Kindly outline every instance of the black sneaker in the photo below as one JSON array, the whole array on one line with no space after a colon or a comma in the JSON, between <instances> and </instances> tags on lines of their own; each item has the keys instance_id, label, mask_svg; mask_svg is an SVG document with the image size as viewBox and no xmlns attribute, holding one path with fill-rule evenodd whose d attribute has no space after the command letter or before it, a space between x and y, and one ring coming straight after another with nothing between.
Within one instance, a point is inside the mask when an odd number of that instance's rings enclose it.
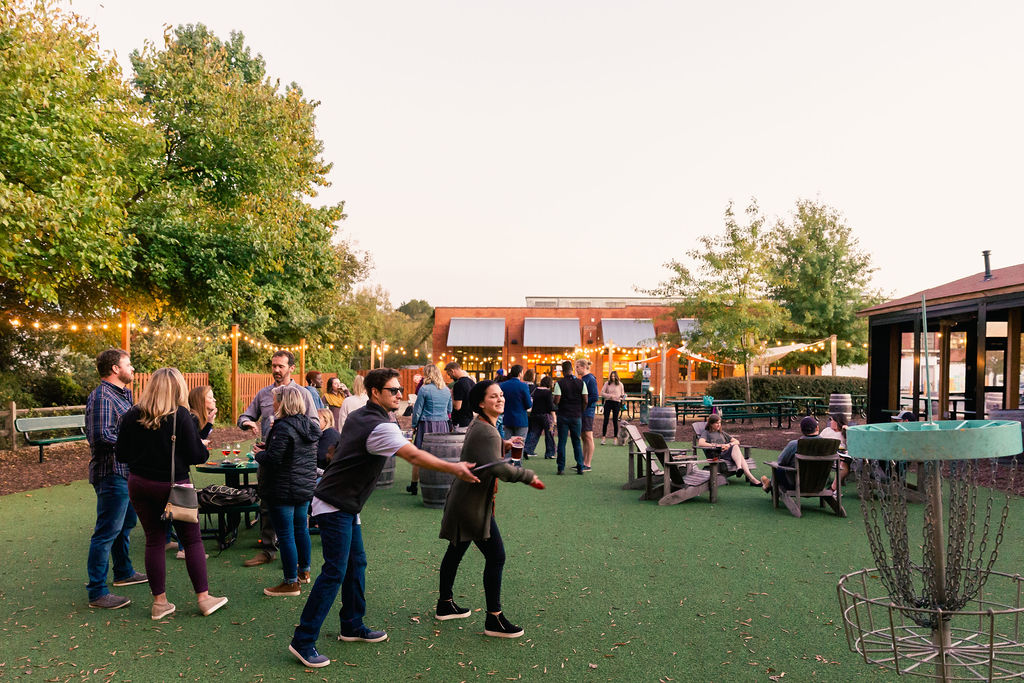
<instances>
[{"instance_id":1,"label":"black sneaker","mask_svg":"<svg viewBox=\"0 0 1024 683\"><path fill-rule=\"evenodd\" d=\"M488 612L485 621L485 635L494 637L505 638L516 638L521 636L525 633L523 629L510 623L505 617L503 612L495 615Z\"/></svg>"},{"instance_id":2,"label":"black sneaker","mask_svg":"<svg viewBox=\"0 0 1024 683\"><path fill-rule=\"evenodd\" d=\"M135 571L131 576L125 578L113 580L113 586L120 587L139 584L149 582L146 574Z\"/></svg>"},{"instance_id":3,"label":"black sneaker","mask_svg":"<svg viewBox=\"0 0 1024 683\"><path fill-rule=\"evenodd\" d=\"M461 608L452 600L439 600L437 604L435 616L437 620L445 620L465 618L470 616L472 610L465 608Z\"/></svg>"},{"instance_id":4,"label":"black sneaker","mask_svg":"<svg viewBox=\"0 0 1024 683\"><path fill-rule=\"evenodd\" d=\"M338 636L338 640L348 642L378 642L386 640L388 636L386 632L371 629L365 626L363 626L356 631L348 633L342 633Z\"/></svg>"}]
</instances>

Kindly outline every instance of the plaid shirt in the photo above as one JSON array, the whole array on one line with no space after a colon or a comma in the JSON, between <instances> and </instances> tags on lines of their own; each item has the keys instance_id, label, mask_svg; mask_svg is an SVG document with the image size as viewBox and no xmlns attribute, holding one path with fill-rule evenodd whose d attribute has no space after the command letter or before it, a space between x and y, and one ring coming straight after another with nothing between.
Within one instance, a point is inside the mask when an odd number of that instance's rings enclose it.
<instances>
[{"instance_id":1,"label":"plaid shirt","mask_svg":"<svg viewBox=\"0 0 1024 683\"><path fill-rule=\"evenodd\" d=\"M104 380L88 397L85 413L86 435L91 448L91 459L89 465L89 482L95 484L112 473L128 478L128 465L115 461L114 448L117 439L119 420L133 405L131 388L122 388Z\"/></svg>"}]
</instances>

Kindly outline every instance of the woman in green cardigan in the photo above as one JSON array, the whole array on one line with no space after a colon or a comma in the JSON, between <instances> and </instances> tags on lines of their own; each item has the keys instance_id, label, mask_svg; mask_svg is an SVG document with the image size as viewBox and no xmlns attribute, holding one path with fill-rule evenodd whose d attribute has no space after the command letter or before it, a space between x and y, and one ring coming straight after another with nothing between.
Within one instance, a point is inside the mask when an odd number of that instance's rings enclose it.
<instances>
[{"instance_id":1,"label":"woman in green cardigan","mask_svg":"<svg viewBox=\"0 0 1024 683\"><path fill-rule=\"evenodd\" d=\"M472 611L455 605L453 598L453 587L459 564L472 541L485 557L483 580L487 605L484 635L507 638L523 636L523 629L510 623L503 614L500 599L502 573L505 560L505 551L499 530L493 515L497 490L497 480L526 483L541 490L545 486L532 470L514 467L502 460L508 442L503 442L496 428L496 420L504 413L504 398L499 384L488 379L474 385L467 399L477 415L468 428L461 454L461 461L474 463L480 483L469 485L457 480L453 484L446 501L439 537L450 541L440 568L440 594L435 617L441 621L469 617Z\"/></svg>"}]
</instances>

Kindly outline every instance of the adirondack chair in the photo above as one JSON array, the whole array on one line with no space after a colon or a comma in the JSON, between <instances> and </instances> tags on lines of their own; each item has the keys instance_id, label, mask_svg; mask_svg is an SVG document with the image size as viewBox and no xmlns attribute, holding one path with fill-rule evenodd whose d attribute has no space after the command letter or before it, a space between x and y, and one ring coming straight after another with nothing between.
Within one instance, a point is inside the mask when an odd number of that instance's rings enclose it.
<instances>
[{"instance_id":1,"label":"adirondack chair","mask_svg":"<svg viewBox=\"0 0 1024 683\"><path fill-rule=\"evenodd\" d=\"M661 469L656 467L657 463L652 461L647 446L637 426L630 424L625 424L620 433L625 435L629 448L627 454L627 482L620 487L625 490L634 489L644 489L646 493L651 490L653 477L656 469L659 475Z\"/></svg>"},{"instance_id":2,"label":"adirondack chair","mask_svg":"<svg viewBox=\"0 0 1024 683\"><path fill-rule=\"evenodd\" d=\"M670 449L662 435L654 432L648 432L643 435L648 447L648 453L653 454L662 466L663 470L662 496L658 500L659 505L671 505L680 503L718 488L713 485L711 473L698 467L701 462L694 457L687 458L687 451L683 449ZM715 483L727 483L720 475L716 475ZM716 492L712 492L712 502L715 502Z\"/></svg>"},{"instance_id":3,"label":"adirondack chair","mask_svg":"<svg viewBox=\"0 0 1024 683\"><path fill-rule=\"evenodd\" d=\"M720 458L719 471L723 476L743 476L742 470L738 468L731 458ZM692 443L695 454L698 448L697 444L701 434L706 430L706 421L700 421L691 423L693 430ZM751 452L752 446L740 444L749 469L752 471L756 468L756 463L751 457ZM712 459L720 457L720 453L709 449L703 449L706 458Z\"/></svg>"},{"instance_id":4,"label":"adirondack chair","mask_svg":"<svg viewBox=\"0 0 1024 683\"><path fill-rule=\"evenodd\" d=\"M838 455L840 440L824 438L802 438L798 441L794 467L781 466L776 462L765 462L772 470L772 496L773 506L777 508L781 500L794 517L802 517L800 499L806 497L819 498L819 505L827 503L837 516L846 518L846 512L841 503L841 485L833 492L829 480L831 476L838 478L840 459ZM793 473L795 488L791 490L782 486L782 472Z\"/></svg>"}]
</instances>

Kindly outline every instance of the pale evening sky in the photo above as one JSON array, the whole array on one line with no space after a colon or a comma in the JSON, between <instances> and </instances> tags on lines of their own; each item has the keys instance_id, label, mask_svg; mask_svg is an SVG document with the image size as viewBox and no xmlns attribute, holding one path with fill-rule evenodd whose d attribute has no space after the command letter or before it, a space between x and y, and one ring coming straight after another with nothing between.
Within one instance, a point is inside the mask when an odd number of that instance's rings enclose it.
<instances>
[{"instance_id":1,"label":"pale evening sky","mask_svg":"<svg viewBox=\"0 0 1024 683\"><path fill-rule=\"evenodd\" d=\"M1024 2L735 2L518 0L514 2L324 2L76 0L70 7L95 21L103 48L114 50L129 74L128 54L148 39L161 43L164 24L204 23L223 38L240 29L252 50L265 56L269 76L301 85L307 97L319 100L318 129L334 168L322 201L346 201L344 233L374 257L370 280L390 290L393 303L419 297L435 305L523 305L526 295L627 296L666 277L665 260L684 257L699 235L721 231L723 210L731 198L742 209L753 195L769 216L786 216L798 198L818 199L841 210L877 267L874 284L898 297L982 270L981 249L992 249L993 268L1019 263L1024 252L1024 231L1015 207L1022 180L1024 96L1019 80L1024 59Z\"/></svg>"}]
</instances>

